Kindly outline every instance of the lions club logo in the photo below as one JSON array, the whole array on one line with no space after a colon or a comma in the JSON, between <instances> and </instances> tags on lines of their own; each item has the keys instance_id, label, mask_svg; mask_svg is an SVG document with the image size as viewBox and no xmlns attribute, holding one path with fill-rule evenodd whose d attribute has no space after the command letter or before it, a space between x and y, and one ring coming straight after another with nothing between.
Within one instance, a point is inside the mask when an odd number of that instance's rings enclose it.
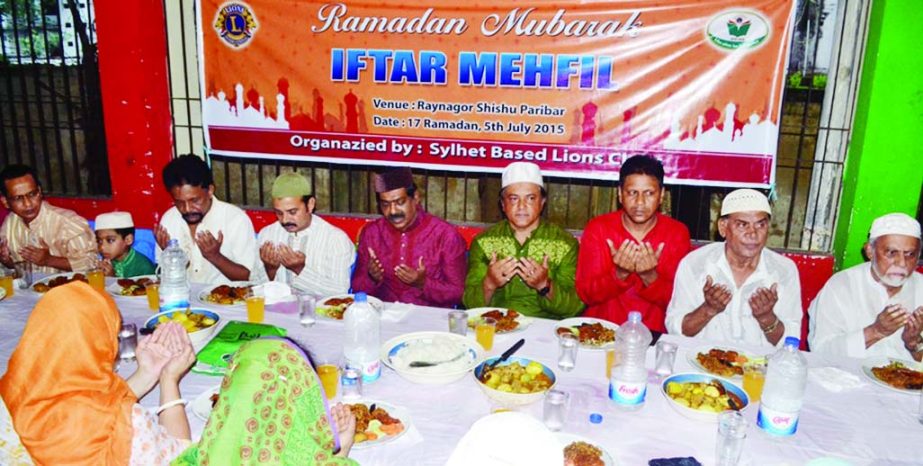
<instances>
[{"instance_id":1,"label":"lions club logo","mask_svg":"<svg viewBox=\"0 0 923 466\"><path fill-rule=\"evenodd\" d=\"M246 46L254 34L258 26L256 19L251 10L248 6L242 3L227 3L220 8L216 15L214 27L218 35L227 43L234 47L241 47Z\"/></svg>"},{"instance_id":2,"label":"lions club logo","mask_svg":"<svg viewBox=\"0 0 923 466\"><path fill-rule=\"evenodd\" d=\"M712 44L721 49L729 50L757 48L763 44L769 36L770 28L768 20L758 13L751 10L733 10L720 13L710 20L706 29L706 34Z\"/></svg>"}]
</instances>

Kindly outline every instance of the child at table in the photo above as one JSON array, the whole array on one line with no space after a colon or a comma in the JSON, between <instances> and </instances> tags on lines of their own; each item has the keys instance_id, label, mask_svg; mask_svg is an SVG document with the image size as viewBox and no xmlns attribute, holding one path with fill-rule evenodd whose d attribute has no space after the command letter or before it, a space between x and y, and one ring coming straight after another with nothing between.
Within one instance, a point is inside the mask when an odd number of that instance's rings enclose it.
<instances>
[{"instance_id":1,"label":"child at table","mask_svg":"<svg viewBox=\"0 0 923 466\"><path fill-rule=\"evenodd\" d=\"M155 274L155 266L148 258L133 249L135 230L131 214L127 212L111 212L97 216L95 222L98 251L104 260L100 263L100 267L107 276L113 276L121 278Z\"/></svg>"}]
</instances>

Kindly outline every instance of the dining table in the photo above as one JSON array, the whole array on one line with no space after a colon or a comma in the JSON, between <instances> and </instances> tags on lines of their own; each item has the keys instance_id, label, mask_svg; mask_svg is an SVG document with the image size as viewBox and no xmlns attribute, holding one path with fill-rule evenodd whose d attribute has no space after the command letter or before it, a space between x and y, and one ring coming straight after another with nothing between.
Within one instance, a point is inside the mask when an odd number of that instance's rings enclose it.
<instances>
[{"instance_id":1,"label":"dining table","mask_svg":"<svg viewBox=\"0 0 923 466\"><path fill-rule=\"evenodd\" d=\"M862 371L866 361L803 351L809 366L809 375L796 434L789 437L773 437L756 426L758 401L742 411L749 424L740 465L850 464L857 465L923 465L923 426L918 419L920 395L901 392L874 382ZM615 465L646 465L651 459L693 457L706 466L715 464L716 423L684 417L673 407L661 388L661 381L654 373L654 346L647 353L647 367L650 371L645 402L638 411L622 411L608 397L605 351L580 347L573 370L563 371L557 367L559 347L555 320L531 318L517 331L496 335L492 350L484 352L488 357L498 355L522 338L525 342L515 355L541 362L556 373L555 388L569 394L569 404L562 432L582 437L607 452ZM503 408L486 395L471 372L451 383L435 385L412 383L384 365L379 380L363 385L363 398L399 408L405 417L405 432L389 441L364 448L358 444L349 455L363 465L444 465L460 440L476 421ZM311 326L302 325L298 315L282 305L268 305L264 322L286 329L289 337L305 346L314 357L328 360L342 358L344 322L321 317ZM381 343L407 333L425 331L448 331L448 309L386 302L381 310ZM0 301L0 373L4 373L31 311L41 295L28 289L20 289ZM710 346L727 347L721 343L667 334L659 339L678 345L673 373L700 371L693 363L696 353ZM153 314L145 297L116 296L115 279L108 278L107 286L121 312L123 321L141 327ZM208 303L201 298L208 285L191 285L191 304L220 314L220 327L233 320L247 321L244 305L225 306ZM221 383L221 377L191 372L181 380L181 395L191 402ZM186 406L194 440L202 433L206 420L194 414L191 403ZM542 420L542 401L514 408ZM156 388L139 402L147 408L157 408L158 394ZM771 350L739 346L749 354L767 355ZM135 363L125 363L118 368L120 375L129 376ZM466 337L474 341L473 330Z\"/></svg>"}]
</instances>

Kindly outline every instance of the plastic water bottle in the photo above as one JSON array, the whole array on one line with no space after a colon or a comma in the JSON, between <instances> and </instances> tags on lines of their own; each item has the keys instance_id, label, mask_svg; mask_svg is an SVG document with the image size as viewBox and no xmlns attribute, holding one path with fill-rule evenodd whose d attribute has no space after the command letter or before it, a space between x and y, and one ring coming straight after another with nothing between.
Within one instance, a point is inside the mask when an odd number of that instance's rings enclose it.
<instances>
[{"instance_id":1,"label":"plastic water bottle","mask_svg":"<svg viewBox=\"0 0 923 466\"><path fill-rule=\"evenodd\" d=\"M368 303L366 293L359 292L354 295L354 301L346 310L344 314L344 321L345 333L343 345L347 365L360 369L362 379L365 384L373 382L379 378L381 370L379 353L380 339L380 314Z\"/></svg>"},{"instance_id":2,"label":"plastic water bottle","mask_svg":"<svg viewBox=\"0 0 923 466\"><path fill-rule=\"evenodd\" d=\"M178 309L185 309L189 307L190 291L186 269L189 262L185 252L179 245L178 240L172 238L161 255L160 266L161 271L159 293L160 312Z\"/></svg>"},{"instance_id":3,"label":"plastic water bottle","mask_svg":"<svg viewBox=\"0 0 923 466\"><path fill-rule=\"evenodd\" d=\"M618 365L613 367L609 387L609 398L621 409L631 411L639 409L644 405L647 385L647 370L645 366L646 352L652 340L652 335L648 328L641 322L641 312L633 311L628 314L628 321L617 329L615 337L615 359Z\"/></svg>"},{"instance_id":4,"label":"plastic water bottle","mask_svg":"<svg viewBox=\"0 0 923 466\"><path fill-rule=\"evenodd\" d=\"M761 403L757 418L757 425L769 434L780 436L791 436L796 432L799 419L799 412L802 406L804 392L807 380L807 363L804 357L798 350L799 339L795 337L787 337L784 342L784 346L769 358L764 388L761 397Z\"/></svg>"}]
</instances>

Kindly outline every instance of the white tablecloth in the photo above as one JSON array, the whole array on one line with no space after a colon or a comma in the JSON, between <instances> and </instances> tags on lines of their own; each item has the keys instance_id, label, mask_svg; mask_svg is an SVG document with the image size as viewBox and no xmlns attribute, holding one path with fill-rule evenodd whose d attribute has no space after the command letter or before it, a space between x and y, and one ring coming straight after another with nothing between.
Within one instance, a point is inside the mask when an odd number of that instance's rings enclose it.
<instances>
[{"instance_id":1,"label":"white tablecloth","mask_svg":"<svg viewBox=\"0 0 923 466\"><path fill-rule=\"evenodd\" d=\"M757 404L747 409L745 415L752 424L746 441L743 465L797 465L819 457L838 457L856 464L923 464L923 427L916 419L919 397L906 395L872 384L860 374L861 361L830 358L806 352L811 367L835 366L861 376L866 383L856 389L835 394L814 383L809 383L797 435L786 439L773 439L755 427ZM575 371L566 373L556 368L557 349L553 320L536 319L525 331L497 336L492 354L499 354L523 336L527 341L517 355L539 360L556 370L559 388L571 393L571 409L564 431L586 437L604 447L620 465L643 465L653 458L694 456L705 465L713 464L716 426L683 418L670 407L654 381L648 385L647 404L638 412L620 412L608 401L603 352L580 350ZM418 385L406 381L385 367L380 381L365 386L364 397L381 400L406 408L412 419L412 429L391 443L353 452L352 456L364 465L443 465L460 438L477 419L491 412L492 406L471 375L449 385ZM315 326L303 329L295 316L267 312L267 322L287 328L291 337L306 344L314 354L321 356L341 353L342 323L319 319ZM0 301L0 371L5 372L9 357L16 346L28 315L39 296L28 291L18 291L15 296ZM382 342L407 332L447 329L447 309L416 307L397 322L385 320L382 325ZM125 321L142 325L151 314L144 298L115 298L122 311ZM220 383L220 378L189 373L181 382L182 395L191 401L203 391ZM663 338L679 343L675 372L692 370L686 356L704 342L668 335ZM246 320L245 309L204 305L219 312L224 320ZM194 435L198 436L205 424L187 408ZM156 407L158 399L157 389L142 400L144 406ZM540 419L541 402L522 409ZM601 413L602 424L590 424L590 413ZM653 349L648 353L648 367L652 367ZM129 374L133 367L122 367L122 375ZM193 287L193 301L200 288Z\"/></svg>"}]
</instances>

